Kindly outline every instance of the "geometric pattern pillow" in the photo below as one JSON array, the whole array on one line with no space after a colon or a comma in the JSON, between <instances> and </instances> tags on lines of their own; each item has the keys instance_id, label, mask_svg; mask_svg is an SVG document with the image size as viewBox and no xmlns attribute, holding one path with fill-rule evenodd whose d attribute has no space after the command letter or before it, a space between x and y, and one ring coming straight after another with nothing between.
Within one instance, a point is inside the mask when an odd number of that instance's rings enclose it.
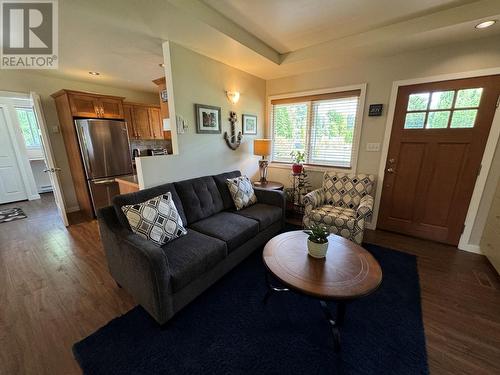
<instances>
[{"instance_id":1,"label":"geometric pattern pillow","mask_svg":"<svg viewBox=\"0 0 500 375\"><path fill-rule=\"evenodd\" d=\"M239 176L241 177L227 179L226 182L237 210L240 210L257 202L257 200L251 181L245 176Z\"/></svg>"},{"instance_id":2,"label":"geometric pattern pillow","mask_svg":"<svg viewBox=\"0 0 500 375\"><path fill-rule=\"evenodd\" d=\"M128 221L133 232L145 239L149 240L160 246L171 240L186 234L187 232L183 225L182 221L174 204L170 191L142 203L131 205L126 205L121 207Z\"/></svg>"},{"instance_id":3,"label":"geometric pattern pillow","mask_svg":"<svg viewBox=\"0 0 500 375\"><path fill-rule=\"evenodd\" d=\"M342 173L329 172L325 172L323 180L323 187L325 191L325 199L327 204L333 205L339 207L345 207L355 209L358 207L361 200L365 195L369 195L373 189L375 179L375 175L358 174L358 175Z\"/></svg>"}]
</instances>

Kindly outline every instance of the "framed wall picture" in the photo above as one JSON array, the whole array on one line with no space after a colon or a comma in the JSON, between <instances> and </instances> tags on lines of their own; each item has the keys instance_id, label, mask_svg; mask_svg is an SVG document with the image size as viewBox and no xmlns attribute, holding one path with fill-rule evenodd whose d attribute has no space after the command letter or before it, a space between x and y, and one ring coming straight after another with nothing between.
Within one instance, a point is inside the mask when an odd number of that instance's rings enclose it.
<instances>
[{"instance_id":1,"label":"framed wall picture","mask_svg":"<svg viewBox=\"0 0 500 375\"><path fill-rule=\"evenodd\" d=\"M196 120L197 127L196 128L196 132L202 134L221 134L221 108L219 107L199 104L195 104Z\"/></svg>"},{"instance_id":2,"label":"framed wall picture","mask_svg":"<svg viewBox=\"0 0 500 375\"><path fill-rule=\"evenodd\" d=\"M257 116L253 115L243 114L242 117L243 134L254 135L258 134L257 133Z\"/></svg>"}]
</instances>

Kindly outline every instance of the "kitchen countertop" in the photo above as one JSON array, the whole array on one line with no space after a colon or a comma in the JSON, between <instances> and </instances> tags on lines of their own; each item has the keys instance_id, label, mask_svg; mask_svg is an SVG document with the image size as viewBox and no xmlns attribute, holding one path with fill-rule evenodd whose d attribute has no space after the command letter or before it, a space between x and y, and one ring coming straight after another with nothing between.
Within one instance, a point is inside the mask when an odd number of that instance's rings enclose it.
<instances>
[{"instance_id":1,"label":"kitchen countertop","mask_svg":"<svg viewBox=\"0 0 500 375\"><path fill-rule=\"evenodd\" d=\"M136 173L131 175L129 175L117 177L115 179L116 182L121 183L127 185L133 186L139 188L139 185Z\"/></svg>"}]
</instances>

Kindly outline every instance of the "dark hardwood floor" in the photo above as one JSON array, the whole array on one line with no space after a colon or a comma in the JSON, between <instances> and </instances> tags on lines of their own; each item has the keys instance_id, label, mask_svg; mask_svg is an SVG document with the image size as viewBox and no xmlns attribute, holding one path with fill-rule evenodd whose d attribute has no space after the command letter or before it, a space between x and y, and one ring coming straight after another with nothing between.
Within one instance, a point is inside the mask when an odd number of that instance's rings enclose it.
<instances>
[{"instance_id":1,"label":"dark hardwood floor","mask_svg":"<svg viewBox=\"0 0 500 375\"><path fill-rule=\"evenodd\" d=\"M72 344L90 334L109 321L132 308L134 303L125 291L118 288L108 273L102 248L98 239L97 222L85 222L65 228L59 219L51 194L45 194L40 201L22 202L5 206L21 207L29 217L15 222L0 224L0 374L76 374L81 373L71 351ZM500 279L483 256L467 253L451 247L389 233L368 231L365 238L369 242L417 255L422 293L423 312L430 369L432 374L500 374Z\"/></svg>"}]
</instances>

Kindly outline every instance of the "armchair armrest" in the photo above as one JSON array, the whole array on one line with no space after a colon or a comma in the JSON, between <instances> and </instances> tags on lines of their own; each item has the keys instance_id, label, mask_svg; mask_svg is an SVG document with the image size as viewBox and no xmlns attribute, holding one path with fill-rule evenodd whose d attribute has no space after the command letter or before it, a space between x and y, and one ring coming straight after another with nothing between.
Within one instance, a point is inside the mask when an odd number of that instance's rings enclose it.
<instances>
[{"instance_id":1,"label":"armchair armrest","mask_svg":"<svg viewBox=\"0 0 500 375\"><path fill-rule=\"evenodd\" d=\"M98 211L99 227L109 269L114 279L137 300L160 324L164 323L173 312L173 308L171 304L170 291L170 270L166 256L161 248L122 227L119 222L113 207L106 207Z\"/></svg>"},{"instance_id":2,"label":"armchair armrest","mask_svg":"<svg viewBox=\"0 0 500 375\"><path fill-rule=\"evenodd\" d=\"M324 204L326 199L325 194L325 192L323 188L319 188L305 195L303 199L305 216L309 215L312 210Z\"/></svg>"},{"instance_id":3,"label":"armchair armrest","mask_svg":"<svg viewBox=\"0 0 500 375\"><path fill-rule=\"evenodd\" d=\"M374 198L370 195L365 195L360 201L360 203L357 209L357 216L356 214L357 220L363 219L365 220L368 218L372 216L373 210Z\"/></svg>"}]
</instances>

